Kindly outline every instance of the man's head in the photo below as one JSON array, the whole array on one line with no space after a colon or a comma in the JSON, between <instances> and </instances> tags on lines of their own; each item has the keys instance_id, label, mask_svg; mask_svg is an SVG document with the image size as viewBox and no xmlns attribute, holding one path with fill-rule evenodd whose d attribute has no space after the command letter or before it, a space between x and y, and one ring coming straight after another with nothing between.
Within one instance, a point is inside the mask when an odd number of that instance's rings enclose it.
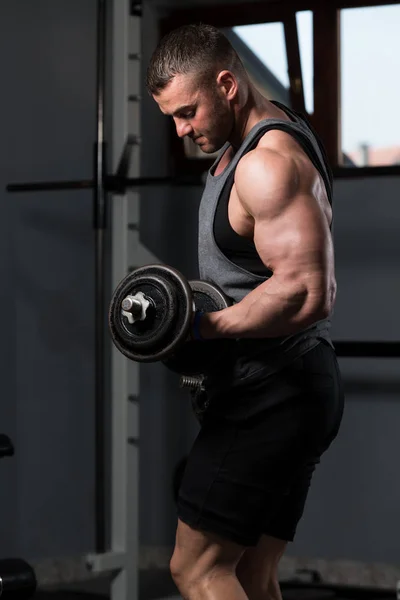
<instances>
[{"instance_id":1,"label":"man's head","mask_svg":"<svg viewBox=\"0 0 400 600\"><path fill-rule=\"evenodd\" d=\"M157 103L163 113L173 116L179 137L187 136L194 140L205 153L212 153L220 149L228 139L235 125L235 109L240 101L239 96L239 85L247 81L247 74L238 55L222 32L216 28L208 25L201 24L184 26L172 31L163 38L153 54L147 72L146 87Z\"/></svg>"}]
</instances>

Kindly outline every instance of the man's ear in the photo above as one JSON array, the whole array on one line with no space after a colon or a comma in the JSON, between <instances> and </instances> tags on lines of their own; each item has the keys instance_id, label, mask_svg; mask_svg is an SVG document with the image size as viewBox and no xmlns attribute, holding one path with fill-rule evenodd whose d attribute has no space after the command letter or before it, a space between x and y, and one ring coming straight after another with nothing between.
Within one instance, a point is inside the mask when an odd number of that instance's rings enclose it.
<instances>
[{"instance_id":1,"label":"man's ear","mask_svg":"<svg viewBox=\"0 0 400 600\"><path fill-rule=\"evenodd\" d=\"M238 88L238 82L235 76L231 71L227 70L223 70L218 74L217 79L217 84L226 98L226 99L230 101L234 99L237 94Z\"/></svg>"}]
</instances>

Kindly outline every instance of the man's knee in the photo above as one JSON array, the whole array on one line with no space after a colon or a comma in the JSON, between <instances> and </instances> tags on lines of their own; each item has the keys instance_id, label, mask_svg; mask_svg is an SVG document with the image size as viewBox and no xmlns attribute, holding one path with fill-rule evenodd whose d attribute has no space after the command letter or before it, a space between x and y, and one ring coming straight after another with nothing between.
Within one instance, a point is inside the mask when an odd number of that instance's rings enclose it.
<instances>
[{"instance_id":1,"label":"man's knee","mask_svg":"<svg viewBox=\"0 0 400 600\"><path fill-rule=\"evenodd\" d=\"M256 547L248 549L241 559L237 567L236 572L239 581L249 597L255 600L281 600L281 596L278 575L278 567L280 559L286 546L286 542L269 536L263 536Z\"/></svg>"},{"instance_id":2,"label":"man's knee","mask_svg":"<svg viewBox=\"0 0 400 600\"><path fill-rule=\"evenodd\" d=\"M190 553L176 547L170 562L170 571L172 578L180 590L183 586L186 589L195 585L206 578L212 570L214 565L203 556L195 556Z\"/></svg>"},{"instance_id":3,"label":"man's knee","mask_svg":"<svg viewBox=\"0 0 400 600\"><path fill-rule=\"evenodd\" d=\"M178 587L181 582L185 582L194 579L195 575L194 574L195 567L196 565L192 563L187 555L186 556L180 551L175 548L174 552L170 561L170 572L173 580Z\"/></svg>"},{"instance_id":4,"label":"man's knee","mask_svg":"<svg viewBox=\"0 0 400 600\"><path fill-rule=\"evenodd\" d=\"M270 591L275 587L271 584L275 580L276 575L267 570L256 568L246 567L248 568L239 567L236 571L237 578L245 591L248 597L255 600L268 600L270 597Z\"/></svg>"},{"instance_id":5,"label":"man's knee","mask_svg":"<svg viewBox=\"0 0 400 600\"><path fill-rule=\"evenodd\" d=\"M265 591L269 590L270 582L277 578L277 567L274 562L263 557L262 561L256 549L250 549L245 554L239 563L236 569L237 576L243 587L247 590L253 587Z\"/></svg>"},{"instance_id":6,"label":"man's knee","mask_svg":"<svg viewBox=\"0 0 400 600\"><path fill-rule=\"evenodd\" d=\"M257 571L250 571L239 573L237 573L237 577L248 598L252 600L282 600L278 578L276 574L267 573L259 570Z\"/></svg>"},{"instance_id":7,"label":"man's knee","mask_svg":"<svg viewBox=\"0 0 400 600\"><path fill-rule=\"evenodd\" d=\"M175 584L183 596L190 594L194 590L207 588L212 581L235 575L235 569L234 565L216 563L205 556L198 557L196 561L192 561L180 551L176 549L170 561L170 573Z\"/></svg>"},{"instance_id":8,"label":"man's knee","mask_svg":"<svg viewBox=\"0 0 400 600\"><path fill-rule=\"evenodd\" d=\"M182 565L175 556L175 551L170 561L170 566L169 564L170 572L171 576L176 585L179 587L178 584L179 579L182 577L183 571Z\"/></svg>"}]
</instances>

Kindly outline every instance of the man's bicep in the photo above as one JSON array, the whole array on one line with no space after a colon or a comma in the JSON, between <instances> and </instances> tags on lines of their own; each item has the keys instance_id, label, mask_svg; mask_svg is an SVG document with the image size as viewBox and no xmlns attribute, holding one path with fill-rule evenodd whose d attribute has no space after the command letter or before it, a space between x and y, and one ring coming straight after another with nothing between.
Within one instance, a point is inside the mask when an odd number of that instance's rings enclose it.
<instances>
[{"instance_id":1,"label":"man's bicep","mask_svg":"<svg viewBox=\"0 0 400 600\"><path fill-rule=\"evenodd\" d=\"M308 278L313 274L324 272L328 267L331 251L329 224L317 200L311 195L298 195L291 199L273 219L261 216L255 219L254 236L254 243L262 261L275 274L288 279Z\"/></svg>"}]
</instances>

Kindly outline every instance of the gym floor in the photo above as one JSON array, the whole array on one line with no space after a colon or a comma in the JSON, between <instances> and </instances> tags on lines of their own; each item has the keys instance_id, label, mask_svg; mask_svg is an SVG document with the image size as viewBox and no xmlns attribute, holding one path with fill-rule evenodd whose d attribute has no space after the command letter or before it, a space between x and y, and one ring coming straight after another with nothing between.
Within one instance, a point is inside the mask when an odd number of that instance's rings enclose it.
<instances>
[{"instance_id":1,"label":"gym floor","mask_svg":"<svg viewBox=\"0 0 400 600\"><path fill-rule=\"evenodd\" d=\"M109 577L100 577L95 579L69 584L39 588L35 596L35 600L103 600L110 597L110 587L112 579ZM176 587L168 570L160 570L148 569L139 573L139 596L140 600L181 600Z\"/></svg>"},{"instance_id":2,"label":"gym floor","mask_svg":"<svg viewBox=\"0 0 400 600\"><path fill-rule=\"evenodd\" d=\"M393 590L385 590L372 587L364 588L360 586L337 586L317 588L297 583L292 587L284 586L283 595L285 600L392 600L395 596ZM40 589L35 595L35 600L104 600L110 598L110 591L111 577L101 577L94 579L73 584L68 584ZM149 569L139 573L139 600L182 600L171 578L169 570Z\"/></svg>"}]
</instances>

